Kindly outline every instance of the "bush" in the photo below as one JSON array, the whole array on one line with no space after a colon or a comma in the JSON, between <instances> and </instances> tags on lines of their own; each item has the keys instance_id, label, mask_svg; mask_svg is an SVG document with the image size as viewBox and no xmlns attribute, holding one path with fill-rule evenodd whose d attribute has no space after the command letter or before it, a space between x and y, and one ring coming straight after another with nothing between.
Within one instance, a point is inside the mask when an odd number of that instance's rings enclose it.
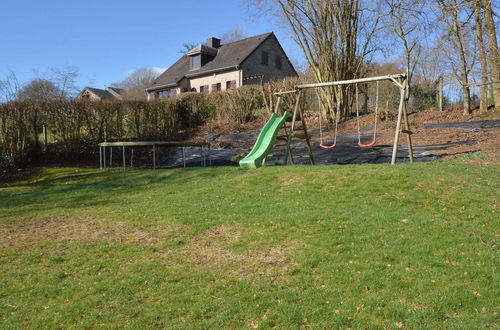
<instances>
[{"instance_id":1,"label":"bush","mask_svg":"<svg viewBox=\"0 0 500 330\"><path fill-rule=\"evenodd\" d=\"M56 162L88 160L96 156L97 144L102 141L131 140L164 140L175 139L183 130L215 120L241 125L273 111L276 100L275 92L281 90L290 90L297 83L297 79L287 79L280 82L273 82L262 86L244 86L239 89L208 94L192 93L185 93L176 98L156 100L151 102L137 101L112 102L64 101L35 102L25 101L17 101L0 104L0 136L1 166L6 167L26 165L33 161ZM288 94L282 98L281 109L292 111L296 96ZM46 145L42 134L43 128L50 132L51 142Z\"/></svg>"},{"instance_id":2,"label":"bush","mask_svg":"<svg viewBox=\"0 0 500 330\"><path fill-rule=\"evenodd\" d=\"M263 106L262 94L259 89L253 86L244 86L238 89L210 94L207 97L212 109L215 109L215 119L225 121L231 121L241 125L254 119L253 110Z\"/></svg>"},{"instance_id":3,"label":"bush","mask_svg":"<svg viewBox=\"0 0 500 330\"><path fill-rule=\"evenodd\" d=\"M419 111L425 110L437 106L436 100L437 94L437 90L434 88L429 88L424 86L418 85L413 85L410 90L410 95L409 104L412 110Z\"/></svg>"}]
</instances>

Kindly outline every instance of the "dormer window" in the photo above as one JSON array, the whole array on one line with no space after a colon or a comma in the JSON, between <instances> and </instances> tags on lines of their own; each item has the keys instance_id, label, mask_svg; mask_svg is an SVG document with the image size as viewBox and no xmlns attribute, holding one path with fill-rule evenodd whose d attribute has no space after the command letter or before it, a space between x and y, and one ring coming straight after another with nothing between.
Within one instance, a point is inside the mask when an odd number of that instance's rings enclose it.
<instances>
[{"instance_id":1,"label":"dormer window","mask_svg":"<svg viewBox=\"0 0 500 330\"><path fill-rule=\"evenodd\" d=\"M214 59L218 52L218 49L204 45L198 45L187 53L190 58L191 70L195 70L202 67Z\"/></svg>"},{"instance_id":2,"label":"dormer window","mask_svg":"<svg viewBox=\"0 0 500 330\"><path fill-rule=\"evenodd\" d=\"M201 66L201 54L197 54L199 55L195 55L191 56L191 68L193 69L200 68Z\"/></svg>"}]
</instances>

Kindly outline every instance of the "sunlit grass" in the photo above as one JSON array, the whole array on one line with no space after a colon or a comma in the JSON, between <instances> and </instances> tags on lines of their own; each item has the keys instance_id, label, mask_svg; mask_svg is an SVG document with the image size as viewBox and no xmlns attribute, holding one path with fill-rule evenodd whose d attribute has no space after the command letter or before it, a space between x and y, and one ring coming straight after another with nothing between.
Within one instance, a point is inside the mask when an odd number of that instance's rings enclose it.
<instances>
[{"instance_id":1,"label":"sunlit grass","mask_svg":"<svg viewBox=\"0 0 500 330\"><path fill-rule=\"evenodd\" d=\"M301 326L359 328L433 327L468 328L496 327L499 290L497 265L499 166L479 166L457 161L409 165L315 166L268 167L252 171L226 167L201 169L147 170L127 171L66 168L44 170L39 177L0 187L0 327L5 328L42 327L123 327L214 328L267 327L296 328Z\"/></svg>"}]
</instances>

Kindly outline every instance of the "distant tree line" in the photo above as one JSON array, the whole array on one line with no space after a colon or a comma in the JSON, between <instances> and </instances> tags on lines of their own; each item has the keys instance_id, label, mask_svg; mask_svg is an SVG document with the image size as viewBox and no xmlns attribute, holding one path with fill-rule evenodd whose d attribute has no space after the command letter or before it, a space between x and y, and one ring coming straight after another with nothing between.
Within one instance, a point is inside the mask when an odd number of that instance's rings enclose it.
<instances>
[{"instance_id":1,"label":"distant tree line","mask_svg":"<svg viewBox=\"0 0 500 330\"><path fill-rule=\"evenodd\" d=\"M318 82L360 78L371 74L370 65L378 55L401 60L402 68L408 77L410 86L406 99L410 99L414 87L414 96L435 84L441 75L448 85L458 84L462 90L462 106L464 115L471 113L471 87L480 86L480 111L486 111L490 103L500 108L500 55L498 51L496 29L498 16L494 15L500 3L489 0L283 0L254 0L248 5L260 15L271 12L274 17L279 17L288 26L291 37L302 50L313 79ZM321 99L331 114L338 111L343 120L349 117L354 95L353 87L348 85L334 88L322 88Z\"/></svg>"}]
</instances>

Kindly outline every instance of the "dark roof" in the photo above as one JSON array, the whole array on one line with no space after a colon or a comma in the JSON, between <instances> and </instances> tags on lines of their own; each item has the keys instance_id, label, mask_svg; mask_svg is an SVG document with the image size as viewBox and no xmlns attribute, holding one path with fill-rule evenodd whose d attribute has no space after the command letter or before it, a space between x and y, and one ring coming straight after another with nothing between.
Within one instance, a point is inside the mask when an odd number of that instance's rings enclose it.
<instances>
[{"instance_id":1,"label":"dark roof","mask_svg":"<svg viewBox=\"0 0 500 330\"><path fill-rule=\"evenodd\" d=\"M101 89L89 87L84 88L87 89L96 95L102 100L107 100L116 99L116 97L108 91Z\"/></svg>"},{"instance_id":2,"label":"dark roof","mask_svg":"<svg viewBox=\"0 0 500 330\"><path fill-rule=\"evenodd\" d=\"M256 36L221 45L217 50L217 54L214 59L198 69L191 69L190 60L187 54L183 56L155 80L152 85L147 88L149 90L161 87L166 87L175 86L185 77L194 77L225 70L236 67L242 63L260 44L274 33L271 32Z\"/></svg>"},{"instance_id":3,"label":"dark roof","mask_svg":"<svg viewBox=\"0 0 500 330\"><path fill-rule=\"evenodd\" d=\"M107 89L113 90L114 92L118 94L122 94L125 90L126 89L115 87L108 87Z\"/></svg>"},{"instance_id":4,"label":"dark roof","mask_svg":"<svg viewBox=\"0 0 500 330\"><path fill-rule=\"evenodd\" d=\"M210 47L206 45L200 44L185 54L188 55L203 54L207 54L212 56L216 56L218 52L218 49Z\"/></svg>"}]
</instances>

